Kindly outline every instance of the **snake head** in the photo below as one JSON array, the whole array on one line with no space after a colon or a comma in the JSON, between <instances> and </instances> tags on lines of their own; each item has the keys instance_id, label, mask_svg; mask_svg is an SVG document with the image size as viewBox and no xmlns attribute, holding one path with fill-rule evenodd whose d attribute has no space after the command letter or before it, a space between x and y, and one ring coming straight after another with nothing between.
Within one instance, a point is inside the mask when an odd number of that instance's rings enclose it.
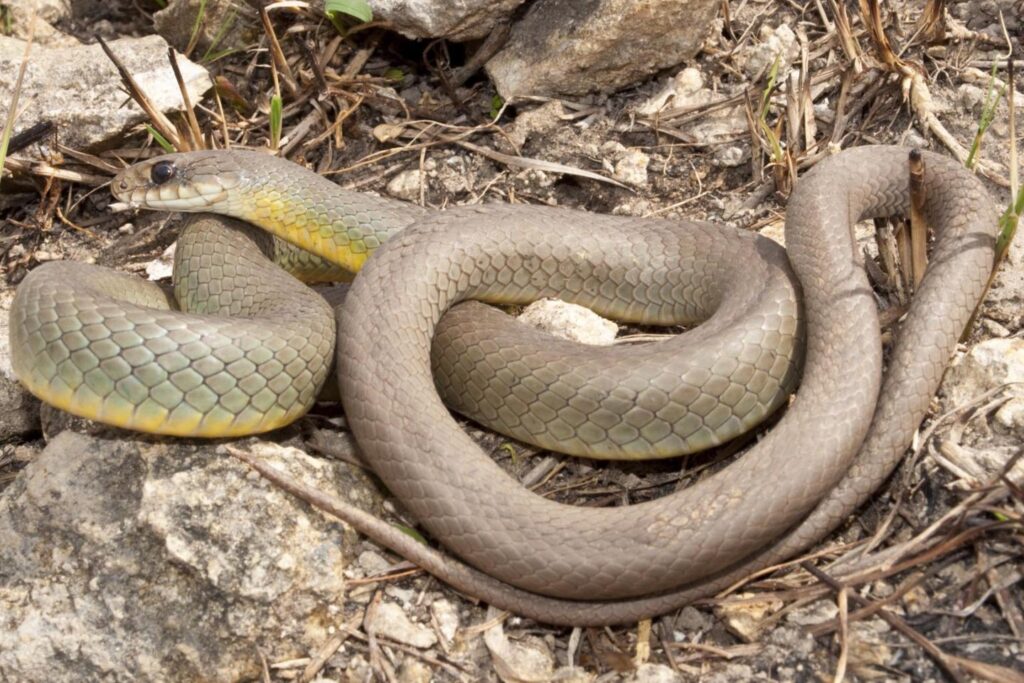
<instances>
[{"instance_id":1,"label":"snake head","mask_svg":"<svg viewBox=\"0 0 1024 683\"><path fill-rule=\"evenodd\" d=\"M158 210L187 212L214 211L231 200L231 191L242 182L244 174L237 159L238 154L259 154L254 152L224 151L211 150L163 155L131 166L120 172L111 183L111 190L116 198L135 207Z\"/></svg>"}]
</instances>

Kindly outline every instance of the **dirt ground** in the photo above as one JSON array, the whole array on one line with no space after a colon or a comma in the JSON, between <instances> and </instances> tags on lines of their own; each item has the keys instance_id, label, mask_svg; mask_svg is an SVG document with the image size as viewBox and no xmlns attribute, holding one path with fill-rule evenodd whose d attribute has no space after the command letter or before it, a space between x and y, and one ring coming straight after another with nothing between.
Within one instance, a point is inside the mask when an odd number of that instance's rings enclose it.
<instances>
[{"instance_id":1,"label":"dirt ground","mask_svg":"<svg viewBox=\"0 0 1024 683\"><path fill-rule=\"evenodd\" d=\"M1008 78L1000 10L1019 55L1023 31L1021 2L949 2L949 23L920 30L918 2L887 2L881 18L898 59L889 66L856 8L849 9L861 72L855 78L834 13L813 2L729 2L729 16L693 62L712 100L645 114L671 84L676 68L614 95L503 103L479 71L457 86L453 76L468 57L463 46L409 41L381 29L361 30L342 43L330 23L312 22L293 34L285 17L274 25L302 87L285 94L284 138L288 157L331 175L343 187L402 196L432 208L483 202L513 202L568 206L603 213L709 220L780 235L787 195L795 176L835 148L888 141L958 154L941 140L940 126L965 149L971 147L983 112L993 66L1000 83ZM975 448L1007 439L992 427L952 420L926 422L913 454L857 516L813 552L816 568L870 545L880 559L840 591L799 560L709 600L633 628L557 629L513 617L504 622L505 636L515 643L541 642L561 667L572 661L604 681L632 675L641 663L661 664L691 680L829 680L844 670L848 680L1010 680L1024 670L1024 602L1021 598L1021 492L1004 477L982 491L930 456L937 444L969 435ZM57 259L89 260L139 273L174 241L179 219L157 214L112 213L110 193L101 187L28 176L6 185L0 195L0 287L11 291L36 264ZM689 459L625 466L592 463L545 453L477 432L479 439L512 474L537 480L539 494L585 505L609 505L655 497L704 476L736 455L735 445ZM269 135L270 69L252 67L261 58L240 50L208 64L219 76L228 132L234 145L265 146ZM149 34L152 6L100 3L62 29L84 38ZM1009 108L1002 100L981 145L982 176L1001 207L1009 201ZM816 67L806 88L784 72L770 90L770 67L750 76L751 62L784 24L797 27L793 66L805 58ZM0 488L5 487L45 444L37 435L0 446ZM442 664L424 662L434 680L495 677L493 661L482 647L474 667L439 654ZM1021 333L1020 311L989 305L970 341ZM97 154L106 161L159 151L141 128L112 151ZM353 655L330 657L320 675L333 681L354 675ZM486 609L442 588L465 612L463 625L486 622ZM387 662L366 652L363 664L374 680L395 680ZM423 573L386 580L415 591L439 589ZM926 105L904 97L910 77L923 78L931 95ZM199 114L203 130L221 142L215 104ZM617 185L556 170L555 163L619 180ZM323 428L338 409L324 406L306 424ZM102 165L66 157L64 166L103 174ZM323 56L333 49L325 70L312 69L307 53ZM882 308L898 306L898 293L879 288ZM885 564L885 550L908 549L896 564ZM296 677L295 669L273 669L272 680Z\"/></svg>"}]
</instances>

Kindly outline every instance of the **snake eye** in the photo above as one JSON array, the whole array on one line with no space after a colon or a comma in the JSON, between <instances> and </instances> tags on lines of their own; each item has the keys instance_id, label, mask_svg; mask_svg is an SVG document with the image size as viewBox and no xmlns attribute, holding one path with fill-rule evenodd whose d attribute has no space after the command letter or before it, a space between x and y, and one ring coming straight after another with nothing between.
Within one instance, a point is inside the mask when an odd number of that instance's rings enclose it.
<instances>
[{"instance_id":1,"label":"snake eye","mask_svg":"<svg viewBox=\"0 0 1024 683\"><path fill-rule=\"evenodd\" d=\"M151 181L156 185L160 185L170 180L175 174L175 167L173 163L169 161L162 161L153 165L150 175Z\"/></svg>"}]
</instances>

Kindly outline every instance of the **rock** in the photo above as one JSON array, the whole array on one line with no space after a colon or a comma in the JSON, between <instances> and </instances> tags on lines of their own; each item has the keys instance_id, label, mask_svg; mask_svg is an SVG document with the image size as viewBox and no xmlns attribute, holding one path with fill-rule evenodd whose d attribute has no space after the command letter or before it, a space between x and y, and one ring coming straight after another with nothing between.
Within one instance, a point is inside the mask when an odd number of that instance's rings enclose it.
<instances>
[{"instance_id":1,"label":"rock","mask_svg":"<svg viewBox=\"0 0 1024 683\"><path fill-rule=\"evenodd\" d=\"M430 606L431 614L433 619L442 638L449 643L454 640L460 626L460 621L457 609L451 602L445 599L433 600Z\"/></svg>"},{"instance_id":2,"label":"rock","mask_svg":"<svg viewBox=\"0 0 1024 683\"><path fill-rule=\"evenodd\" d=\"M9 311L14 293L9 291L0 295L0 443L32 433L40 431L40 405L38 400L33 396L18 382L11 365L9 342Z\"/></svg>"},{"instance_id":3,"label":"rock","mask_svg":"<svg viewBox=\"0 0 1024 683\"><path fill-rule=\"evenodd\" d=\"M411 169L397 174L387 185L386 189L388 194L398 199L413 202L418 202L424 181L423 173L418 169Z\"/></svg>"},{"instance_id":4,"label":"rock","mask_svg":"<svg viewBox=\"0 0 1024 683\"><path fill-rule=\"evenodd\" d=\"M565 111L560 100L552 100L537 107L526 110L519 114L508 128L507 134L509 139L517 148L521 148L532 135L545 135L557 129L564 124Z\"/></svg>"},{"instance_id":5,"label":"rock","mask_svg":"<svg viewBox=\"0 0 1024 683\"><path fill-rule=\"evenodd\" d=\"M838 614L838 608L835 603L827 600L820 600L795 610L787 614L785 620L789 623L804 627L817 625L834 619Z\"/></svg>"},{"instance_id":6,"label":"rock","mask_svg":"<svg viewBox=\"0 0 1024 683\"><path fill-rule=\"evenodd\" d=\"M754 669L750 665L741 663L727 663L724 667L706 676L701 676L702 683L734 683L737 681L751 681L758 680L754 673Z\"/></svg>"},{"instance_id":7,"label":"rock","mask_svg":"<svg viewBox=\"0 0 1024 683\"><path fill-rule=\"evenodd\" d=\"M5 0L2 4L7 13L6 19L9 23L9 30L4 32L7 36L24 40L28 37L33 14L35 18L33 34L34 43L41 46L70 46L80 44L77 39L62 32L55 26L71 18L72 10L70 0ZM0 19L4 18L0 12Z\"/></svg>"},{"instance_id":8,"label":"rock","mask_svg":"<svg viewBox=\"0 0 1024 683\"><path fill-rule=\"evenodd\" d=\"M662 69L678 64L694 55L702 44L720 4L714 0L651 0L641 3L624 0L589 0L578 2L564 2L560 0L536 0L522 19L516 23L506 46L487 63L486 69L502 97L507 100L516 96L577 96L593 92L610 92L630 85Z\"/></svg>"},{"instance_id":9,"label":"rock","mask_svg":"<svg viewBox=\"0 0 1024 683\"><path fill-rule=\"evenodd\" d=\"M133 126L145 120L147 116L133 103L125 104L126 100L117 71L98 45L74 47L33 48L18 106L23 107L16 130L21 130L41 121L51 121L57 125L59 141L67 147L85 150L98 148L111 143ZM141 38L122 38L109 44L156 106L163 112L181 110L181 95L167 58L167 44L157 35ZM212 84L206 69L179 56L178 61L192 101L197 103ZM0 36L0 73L15 74L21 64L24 42ZM6 117L6 104L11 100L13 79L4 78L0 83L0 118Z\"/></svg>"},{"instance_id":10,"label":"rock","mask_svg":"<svg viewBox=\"0 0 1024 683\"><path fill-rule=\"evenodd\" d=\"M691 606L687 606L680 611L674 618L672 625L673 630L682 637L677 636L677 640L688 639L692 639L697 635L703 632L708 631L713 627L714 623L713 619L707 614Z\"/></svg>"},{"instance_id":11,"label":"rock","mask_svg":"<svg viewBox=\"0 0 1024 683\"><path fill-rule=\"evenodd\" d=\"M683 679L680 673L665 665L649 663L647 663L638 667L634 673L629 678L625 679L631 683L681 683Z\"/></svg>"},{"instance_id":12,"label":"rock","mask_svg":"<svg viewBox=\"0 0 1024 683\"><path fill-rule=\"evenodd\" d=\"M422 662L410 656L406 656L403 661L398 673L398 679L399 683L430 683L433 679L433 672L429 666Z\"/></svg>"},{"instance_id":13,"label":"rock","mask_svg":"<svg viewBox=\"0 0 1024 683\"><path fill-rule=\"evenodd\" d=\"M985 314L1013 330L1024 326L1024 240L1017 238L1011 243L1008 256L1000 267L995 285L986 298Z\"/></svg>"},{"instance_id":14,"label":"rock","mask_svg":"<svg viewBox=\"0 0 1024 683\"><path fill-rule=\"evenodd\" d=\"M778 625L764 638L769 642L769 646L779 652L774 659L778 661L793 657L805 658L810 657L816 648L816 644L814 638L806 628ZM837 607L834 614L838 614Z\"/></svg>"},{"instance_id":15,"label":"rock","mask_svg":"<svg viewBox=\"0 0 1024 683\"><path fill-rule=\"evenodd\" d=\"M737 167L742 165L748 161L750 157L748 149L738 146L718 146L714 153L714 159L717 164L724 167Z\"/></svg>"},{"instance_id":16,"label":"rock","mask_svg":"<svg viewBox=\"0 0 1024 683\"><path fill-rule=\"evenodd\" d=\"M253 38L256 17L255 12L246 3L228 0L169 0L166 7L153 15L154 27L157 33L180 52L185 53L194 39L193 53L201 58L206 53L213 53L244 47L247 38ZM193 39L193 32L198 20L199 29Z\"/></svg>"},{"instance_id":17,"label":"rock","mask_svg":"<svg viewBox=\"0 0 1024 683\"><path fill-rule=\"evenodd\" d=\"M234 458L203 444L115 441L63 431L0 496L0 644L0 680L103 681L236 680L260 677L260 652L272 661L305 656L330 637L329 627L341 619L345 582L342 574L358 536L348 527L309 511L304 503L277 489ZM249 442L251 451L330 495L379 500L379 495L360 470L268 444Z\"/></svg>"},{"instance_id":18,"label":"rock","mask_svg":"<svg viewBox=\"0 0 1024 683\"><path fill-rule=\"evenodd\" d=\"M687 67L678 72L658 93L646 100L637 107L637 113L642 116L654 116L666 109L681 108L706 103L711 92L705 89L702 71L694 67Z\"/></svg>"},{"instance_id":19,"label":"rock","mask_svg":"<svg viewBox=\"0 0 1024 683\"><path fill-rule=\"evenodd\" d=\"M995 416L996 421L1004 427L1011 430L1024 432L1024 398L1013 398L1008 401L996 411Z\"/></svg>"},{"instance_id":20,"label":"rock","mask_svg":"<svg viewBox=\"0 0 1024 683\"><path fill-rule=\"evenodd\" d=\"M889 626L880 618L875 617L857 621L850 624L849 639L849 660L851 672L864 680L880 680L886 677L886 672L893 662L893 652L889 644L892 640Z\"/></svg>"},{"instance_id":21,"label":"rock","mask_svg":"<svg viewBox=\"0 0 1024 683\"><path fill-rule=\"evenodd\" d=\"M727 629L745 642L753 642L757 640L769 617L783 607L783 603L779 600L771 598L748 602L726 602L716 606L715 613L724 623ZM737 594L735 598L749 598L751 595Z\"/></svg>"},{"instance_id":22,"label":"rock","mask_svg":"<svg viewBox=\"0 0 1024 683\"><path fill-rule=\"evenodd\" d=\"M368 608L364 623L364 627L368 633L373 633L397 642L419 648L429 648L436 644L437 640L436 636L430 628L421 624L414 623L399 605L391 602L380 602Z\"/></svg>"},{"instance_id":23,"label":"rock","mask_svg":"<svg viewBox=\"0 0 1024 683\"><path fill-rule=\"evenodd\" d=\"M385 20L396 30L410 38L445 38L457 42L473 40L485 37L496 25L508 19L525 0L369 0L375 20Z\"/></svg>"},{"instance_id":24,"label":"rock","mask_svg":"<svg viewBox=\"0 0 1024 683\"><path fill-rule=\"evenodd\" d=\"M986 340L974 346L963 356L957 360L947 372L942 385L951 407L965 404L976 399L986 392L1007 383L1019 382L1024 383L1024 338L1002 338ZM1015 385L1007 388L1007 392L1018 397L1024 397L1024 385Z\"/></svg>"},{"instance_id":25,"label":"rock","mask_svg":"<svg viewBox=\"0 0 1024 683\"><path fill-rule=\"evenodd\" d=\"M776 83L782 83L790 68L790 64L799 57L800 48L796 36L787 24L780 24L776 29L764 24L759 31L760 42L745 46L738 54L738 60L747 76L752 79L765 77L777 58L780 62Z\"/></svg>"},{"instance_id":26,"label":"rock","mask_svg":"<svg viewBox=\"0 0 1024 683\"><path fill-rule=\"evenodd\" d=\"M530 636L512 641L506 635L501 621L484 632L484 642L491 656L491 662L500 679L504 681L538 682L551 680L554 672L555 658L546 643L538 637ZM487 618L489 622L496 617L497 609L488 608Z\"/></svg>"},{"instance_id":27,"label":"rock","mask_svg":"<svg viewBox=\"0 0 1024 683\"><path fill-rule=\"evenodd\" d=\"M682 110L702 108L728 98L727 94L706 88L704 75L698 68L688 67L678 73L656 94L637 107L637 114L651 119L668 110ZM743 105L706 110L703 115L682 128L697 144L711 144L730 141L750 130ZM724 161L719 157L718 162L728 166L729 156Z\"/></svg>"},{"instance_id":28,"label":"rock","mask_svg":"<svg viewBox=\"0 0 1024 683\"><path fill-rule=\"evenodd\" d=\"M358 559L358 564L366 576L375 576L387 573L391 567L391 563L387 559L377 552L366 550L359 554Z\"/></svg>"},{"instance_id":29,"label":"rock","mask_svg":"<svg viewBox=\"0 0 1024 683\"><path fill-rule=\"evenodd\" d=\"M364 681L373 681L375 676L375 671L363 655L357 654L350 659L346 672L346 680L350 683L360 683Z\"/></svg>"},{"instance_id":30,"label":"rock","mask_svg":"<svg viewBox=\"0 0 1024 683\"><path fill-rule=\"evenodd\" d=\"M155 259L146 264L145 270L147 279L151 281L170 280L173 274L173 267L176 248L176 242L170 245Z\"/></svg>"},{"instance_id":31,"label":"rock","mask_svg":"<svg viewBox=\"0 0 1024 683\"><path fill-rule=\"evenodd\" d=\"M601 151L613 164L611 169L613 177L623 183L635 187L642 187L646 185L648 180L647 168L650 162L650 157L640 149L628 148L615 141L610 141L601 146Z\"/></svg>"},{"instance_id":32,"label":"rock","mask_svg":"<svg viewBox=\"0 0 1024 683\"><path fill-rule=\"evenodd\" d=\"M19 382L10 375L0 372L0 443L40 431L39 401L26 391Z\"/></svg>"},{"instance_id":33,"label":"rock","mask_svg":"<svg viewBox=\"0 0 1024 683\"><path fill-rule=\"evenodd\" d=\"M522 322L562 338L586 344L607 345L613 343L619 327L613 322L603 318L585 307L552 299L543 299L529 305L517 319Z\"/></svg>"},{"instance_id":34,"label":"rock","mask_svg":"<svg viewBox=\"0 0 1024 683\"><path fill-rule=\"evenodd\" d=\"M552 683L592 683L595 681L600 680L597 674L589 670L576 666L571 667L565 666L555 670L549 680Z\"/></svg>"}]
</instances>

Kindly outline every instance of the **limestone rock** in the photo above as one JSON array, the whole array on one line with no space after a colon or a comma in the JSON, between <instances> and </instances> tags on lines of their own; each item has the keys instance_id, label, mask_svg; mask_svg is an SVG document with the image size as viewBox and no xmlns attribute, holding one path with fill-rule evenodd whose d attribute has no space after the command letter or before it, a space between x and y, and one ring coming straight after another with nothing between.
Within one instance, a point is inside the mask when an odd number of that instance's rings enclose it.
<instances>
[{"instance_id":1,"label":"limestone rock","mask_svg":"<svg viewBox=\"0 0 1024 683\"><path fill-rule=\"evenodd\" d=\"M780 24L777 28L762 26L759 32L759 41L745 47L738 56L744 71L749 78L758 78L767 73L777 59L781 62L777 77L777 82L783 82L790 69L790 64L794 62L799 55L800 48L796 35L787 24Z\"/></svg>"},{"instance_id":2,"label":"limestone rock","mask_svg":"<svg viewBox=\"0 0 1024 683\"><path fill-rule=\"evenodd\" d=\"M260 677L260 652L271 660L305 656L329 638L329 629L344 619L345 570L356 536L343 524L309 512L304 503L277 489L235 459L204 444L108 440L63 431L0 495L0 644L0 680L111 681L239 680ZM377 500L379 495L361 472L343 464L314 459L297 450L258 443L250 448L275 465L335 496Z\"/></svg>"},{"instance_id":3,"label":"limestone rock","mask_svg":"<svg viewBox=\"0 0 1024 683\"><path fill-rule=\"evenodd\" d=\"M369 0L375 19L387 21L398 31L411 38L445 38L458 42L484 38L496 24L507 19L525 0Z\"/></svg>"},{"instance_id":4,"label":"limestone rock","mask_svg":"<svg viewBox=\"0 0 1024 683\"><path fill-rule=\"evenodd\" d=\"M626 0L585 0L570 3L557 0L538 0L515 26L506 46L489 61L486 68L502 97L507 99L520 95L553 96L577 96L596 91L610 92L632 84L662 69L678 64L694 55L703 43L720 4L712 0L648 0L641 2Z\"/></svg>"},{"instance_id":5,"label":"limestone rock","mask_svg":"<svg viewBox=\"0 0 1024 683\"><path fill-rule=\"evenodd\" d=\"M638 106L636 110L639 115L653 119L666 111L703 108L726 99L730 96L706 86L704 75L698 68L686 67L670 78L660 91ZM697 144L712 145L729 141L749 130L744 106L729 106L708 109L704 115L685 125L684 129ZM721 161L725 165L734 165L736 153L731 151Z\"/></svg>"},{"instance_id":6,"label":"limestone rock","mask_svg":"<svg viewBox=\"0 0 1024 683\"><path fill-rule=\"evenodd\" d=\"M499 622L483 633L484 642L490 654L492 664L499 678L504 681L549 681L554 678L555 658L547 644L541 639L533 636L512 640L505 633L503 624ZM493 607L488 610L487 617L489 621L498 613Z\"/></svg>"},{"instance_id":7,"label":"limestone rock","mask_svg":"<svg viewBox=\"0 0 1024 683\"><path fill-rule=\"evenodd\" d=\"M619 327L613 322L603 318L585 307L553 299L543 299L529 305L517 319L521 322L567 340L594 345L608 345L614 342Z\"/></svg>"},{"instance_id":8,"label":"limestone rock","mask_svg":"<svg viewBox=\"0 0 1024 683\"><path fill-rule=\"evenodd\" d=\"M133 126L145 120L145 114L134 104L125 104L125 95L116 69L98 45L46 48L34 45L29 62L19 104L23 109L19 116L16 132L42 121L51 121L57 125L59 141L66 146L85 150L98 148L110 143ZM168 112L182 108L181 95L167 58L167 43L157 35L141 38L122 38L108 44L161 111ZM179 64L193 102L198 102L213 83L203 67L179 57ZM23 41L0 36L0 73L16 74L25 48ZM0 119L6 118L14 82L13 78L0 80Z\"/></svg>"},{"instance_id":9,"label":"limestone rock","mask_svg":"<svg viewBox=\"0 0 1024 683\"><path fill-rule=\"evenodd\" d=\"M962 405L976 399L986 392L1007 383L1019 383L1008 388L1009 393L1024 398L1024 339L1016 338L1003 338L986 340L974 346L948 370L943 385L943 391L949 399L951 406Z\"/></svg>"},{"instance_id":10,"label":"limestone rock","mask_svg":"<svg viewBox=\"0 0 1024 683\"><path fill-rule=\"evenodd\" d=\"M421 188L425 180L422 172L418 169L411 169L397 174L388 184L386 189L388 194L396 198L411 202L415 202L419 199Z\"/></svg>"},{"instance_id":11,"label":"limestone rock","mask_svg":"<svg viewBox=\"0 0 1024 683\"><path fill-rule=\"evenodd\" d=\"M639 188L647 185L648 179L648 166L651 158L644 151L634 148L627 148L617 141L607 141L601 148L601 152L605 155L613 177L624 184Z\"/></svg>"},{"instance_id":12,"label":"limestone rock","mask_svg":"<svg viewBox=\"0 0 1024 683\"><path fill-rule=\"evenodd\" d=\"M433 631L427 626L413 622L400 605L390 602L381 602L367 609L365 628L368 633L373 633L403 644L419 648L428 648L436 644L437 638Z\"/></svg>"}]
</instances>

